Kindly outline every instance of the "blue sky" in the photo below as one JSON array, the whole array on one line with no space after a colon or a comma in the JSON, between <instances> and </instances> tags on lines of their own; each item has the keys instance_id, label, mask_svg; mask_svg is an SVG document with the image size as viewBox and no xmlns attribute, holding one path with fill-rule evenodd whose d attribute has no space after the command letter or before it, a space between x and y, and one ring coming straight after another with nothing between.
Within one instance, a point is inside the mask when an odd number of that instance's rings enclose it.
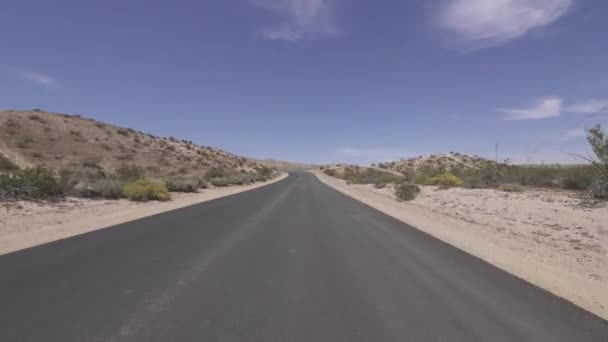
<instances>
[{"instance_id":1,"label":"blue sky","mask_svg":"<svg viewBox=\"0 0 608 342\"><path fill-rule=\"evenodd\" d=\"M42 108L50 111L74 113L162 135L171 135L223 148L241 155L316 162L344 161L366 163L439 152L455 151L493 156L495 143L499 144L500 157L522 162L573 162L565 153L586 151L584 128L608 119L608 19L608 2L597 0L476 0L384 1L344 0L71 1L4 0L0 6L0 108Z\"/></svg>"}]
</instances>

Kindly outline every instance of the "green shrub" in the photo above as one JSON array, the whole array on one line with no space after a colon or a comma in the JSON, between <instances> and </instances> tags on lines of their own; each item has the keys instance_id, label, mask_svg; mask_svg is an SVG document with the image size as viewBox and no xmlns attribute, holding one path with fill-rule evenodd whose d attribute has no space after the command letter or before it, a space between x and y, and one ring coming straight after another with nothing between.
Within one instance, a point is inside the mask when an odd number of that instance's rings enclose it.
<instances>
[{"instance_id":1,"label":"green shrub","mask_svg":"<svg viewBox=\"0 0 608 342\"><path fill-rule=\"evenodd\" d=\"M13 162L4 155L0 153L0 172L10 172L19 170L19 166Z\"/></svg>"},{"instance_id":2,"label":"green shrub","mask_svg":"<svg viewBox=\"0 0 608 342\"><path fill-rule=\"evenodd\" d=\"M397 198L401 200L406 201L414 200L416 197L420 192L420 187L414 184L408 183L400 183L395 186L395 194Z\"/></svg>"},{"instance_id":3,"label":"green shrub","mask_svg":"<svg viewBox=\"0 0 608 342\"><path fill-rule=\"evenodd\" d=\"M153 200L166 201L170 199L170 195L164 181L148 178L140 178L126 183L123 188L124 195L129 199L135 201L144 201Z\"/></svg>"},{"instance_id":4,"label":"green shrub","mask_svg":"<svg viewBox=\"0 0 608 342\"><path fill-rule=\"evenodd\" d=\"M170 180L166 181L166 185L168 190L174 192L178 192L193 193L197 192L200 187L199 181L195 180L177 179L173 179L175 180Z\"/></svg>"},{"instance_id":5,"label":"green shrub","mask_svg":"<svg viewBox=\"0 0 608 342\"><path fill-rule=\"evenodd\" d=\"M23 170L12 175L0 175L0 200L40 199L45 199L50 197L62 195L62 190L52 172L41 167Z\"/></svg>"},{"instance_id":6,"label":"green shrub","mask_svg":"<svg viewBox=\"0 0 608 342\"><path fill-rule=\"evenodd\" d=\"M458 186L463 184L463 180L456 176L450 173L445 173L429 178L428 182L432 185L449 186Z\"/></svg>"}]
</instances>

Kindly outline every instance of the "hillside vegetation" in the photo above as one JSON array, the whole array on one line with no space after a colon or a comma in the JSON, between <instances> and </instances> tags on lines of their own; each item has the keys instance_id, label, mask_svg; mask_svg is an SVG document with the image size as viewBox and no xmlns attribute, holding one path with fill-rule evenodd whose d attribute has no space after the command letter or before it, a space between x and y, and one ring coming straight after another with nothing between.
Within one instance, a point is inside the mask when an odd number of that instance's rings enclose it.
<instances>
[{"instance_id":1,"label":"hillside vegetation","mask_svg":"<svg viewBox=\"0 0 608 342\"><path fill-rule=\"evenodd\" d=\"M134 192L133 199L167 199L164 188L170 191L196 191L209 185L223 186L267 180L273 176L273 170L256 162L213 147L197 145L191 141L169 137L161 137L131 129L104 123L76 115L51 113L39 110L28 111L0 110L0 201L18 198L44 198L48 191L40 191L40 184L44 183L49 190L48 195L68 194L95 197L120 198ZM151 189L147 192L135 186ZM128 187L127 182L135 182Z\"/></svg>"},{"instance_id":2,"label":"hillside vegetation","mask_svg":"<svg viewBox=\"0 0 608 342\"><path fill-rule=\"evenodd\" d=\"M599 125L588 131L588 140L596 158L584 158L589 164L575 165L510 165L506 163L497 163L484 158L454 152L419 157L392 162L375 164L368 168L355 166L339 167L324 167L324 172L328 175L344 179L349 183L372 184L376 187L385 187L387 183L398 184L397 189L412 189L413 196L404 196L405 200L415 197L416 189L409 184L426 185L435 185L443 187L460 186L470 188L494 188L508 192L522 191L527 187L556 188L571 190L587 191L596 199L608 199L608 137Z\"/></svg>"}]
</instances>

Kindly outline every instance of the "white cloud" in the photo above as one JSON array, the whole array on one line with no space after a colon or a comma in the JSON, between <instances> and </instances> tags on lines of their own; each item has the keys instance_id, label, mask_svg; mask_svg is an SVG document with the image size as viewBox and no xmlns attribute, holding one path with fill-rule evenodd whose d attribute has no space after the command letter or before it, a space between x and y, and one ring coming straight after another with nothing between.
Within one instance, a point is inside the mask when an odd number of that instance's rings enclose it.
<instances>
[{"instance_id":1,"label":"white cloud","mask_svg":"<svg viewBox=\"0 0 608 342\"><path fill-rule=\"evenodd\" d=\"M507 120L531 120L548 118L560 116L562 112L562 99L558 97L552 96L541 99L530 108L518 109L497 109L499 111L507 114Z\"/></svg>"},{"instance_id":2,"label":"white cloud","mask_svg":"<svg viewBox=\"0 0 608 342\"><path fill-rule=\"evenodd\" d=\"M6 69L16 77L46 88L52 88L61 86L61 83L57 80L49 75L35 70L24 68L11 66Z\"/></svg>"},{"instance_id":3,"label":"white cloud","mask_svg":"<svg viewBox=\"0 0 608 342\"><path fill-rule=\"evenodd\" d=\"M277 13L281 18L279 24L264 29L260 31L260 35L266 39L293 42L306 38L324 38L336 36L339 32L335 25L333 15L333 0L258 0L254 2L262 7Z\"/></svg>"},{"instance_id":4,"label":"white cloud","mask_svg":"<svg viewBox=\"0 0 608 342\"><path fill-rule=\"evenodd\" d=\"M455 33L466 42L489 45L497 45L523 36L532 30L549 25L568 12L574 0L445 0L439 10L438 17L440 26Z\"/></svg>"},{"instance_id":5,"label":"white cloud","mask_svg":"<svg viewBox=\"0 0 608 342\"><path fill-rule=\"evenodd\" d=\"M603 112L603 111L608 112L608 100L590 100L586 102L577 103L573 105L566 108L566 111L571 113L590 114L594 113Z\"/></svg>"}]
</instances>

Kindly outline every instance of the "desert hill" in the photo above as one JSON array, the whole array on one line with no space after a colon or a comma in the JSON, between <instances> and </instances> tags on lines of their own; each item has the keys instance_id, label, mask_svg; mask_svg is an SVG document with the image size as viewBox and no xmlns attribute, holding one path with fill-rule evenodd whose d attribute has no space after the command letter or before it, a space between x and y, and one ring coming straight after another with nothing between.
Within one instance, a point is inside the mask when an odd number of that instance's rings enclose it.
<instances>
[{"instance_id":1,"label":"desert hill","mask_svg":"<svg viewBox=\"0 0 608 342\"><path fill-rule=\"evenodd\" d=\"M161 137L128 128L121 127L74 115L51 113L40 110L27 111L3 110L0 114L0 172L9 171L16 166L22 168L41 166L57 171L67 169L84 174L90 174L102 172L110 173L127 164L141 166L149 175L161 177L199 177L212 168L221 168L228 171L250 170L260 165L254 161L213 147L198 145L186 140L181 140L171 137Z\"/></svg>"},{"instance_id":2,"label":"desert hill","mask_svg":"<svg viewBox=\"0 0 608 342\"><path fill-rule=\"evenodd\" d=\"M457 171L473 171L481 169L486 166L495 164L495 162L488 159L477 156L472 156L455 152L441 154L435 154L427 156L420 156L393 162L381 163L377 164L378 168L394 171L405 174L411 173L435 171L450 172Z\"/></svg>"}]
</instances>

